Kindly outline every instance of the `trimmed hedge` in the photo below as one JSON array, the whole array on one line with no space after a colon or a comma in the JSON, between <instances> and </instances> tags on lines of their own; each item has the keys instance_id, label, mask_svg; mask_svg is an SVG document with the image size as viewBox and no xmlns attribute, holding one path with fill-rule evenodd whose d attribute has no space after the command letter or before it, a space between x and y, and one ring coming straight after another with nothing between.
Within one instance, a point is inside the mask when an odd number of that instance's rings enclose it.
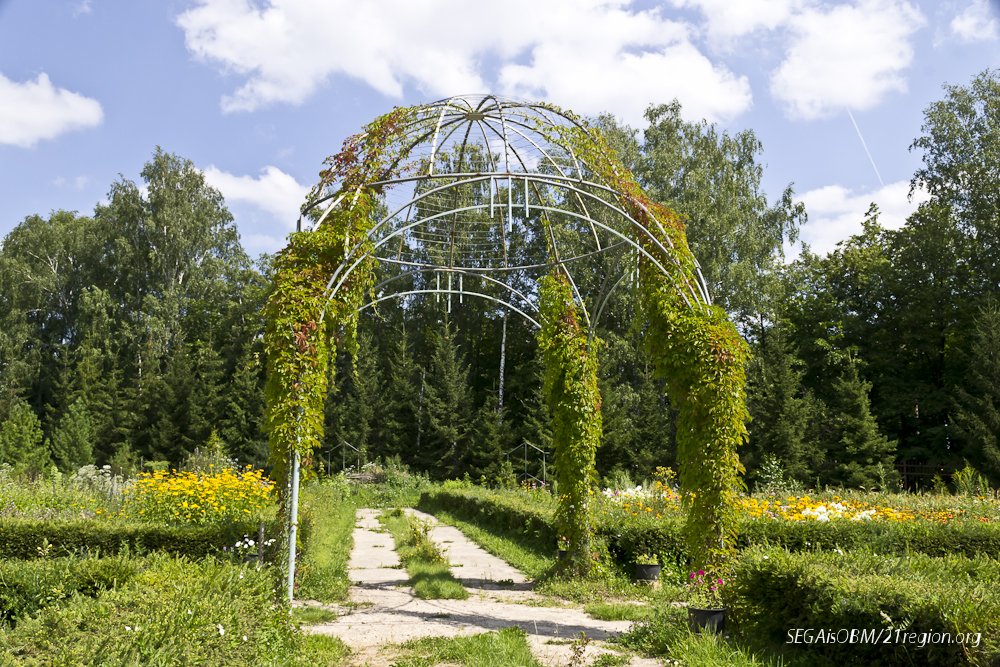
<instances>
[{"instance_id":1,"label":"trimmed hedge","mask_svg":"<svg viewBox=\"0 0 1000 667\"><path fill-rule=\"evenodd\" d=\"M495 493L479 488L436 488L422 493L416 507L422 511L432 514L437 511L443 510L488 529L520 537L524 546L547 553L555 552L557 537L553 522L554 506L527 505L524 500L514 496Z\"/></svg>"},{"instance_id":2,"label":"trimmed hedge","mask_svg":"<svg viewBox=\"0 0 1000 667\"><path fill-rule=\"evenodd\" d=\"M793 648L853 664L904 665L1000 665L1000 562L982 557L881 556L870 553L792 553L782 549L755 548L745 551L738 560L729 585L723 588L724 599L741 634L747 638L791 648L789 641L798 629L800 642ZM981 633L979 642L945 643L940 633L949 633L953 641L966 633ZM872 632L868 639L848 642L850 630ZM812 644L800 643L810 637Z\"/></svg>"},{"instance_id":3,"label":"trimmed hedge","mask_svg":"<svg viewBox=\"0 0 1000 667\"><path fill-rule=\"evenodd\" d=\"M57 558L59 559L26 561L22 560L0 561L0 627L4 624L15 625L20 617L30 615L52 604L58 604L76 594L94 597L131 579L138 572L135 560L120 558L83 559L73 558Z\"/></svg>"},{"instance_id":4,"label":"trimmed hedge","mask_svg":"<svg viewBox=\"0 0 1000 667\"><path fill-rule=\"evenodd\" d=\"M795 551L871 549L886 554L921 553L934 556L961 555L970 557L1000 554L1000 524L967 521L944 524L925 521L902 522L837 520L828 522L775 520L747 520L740 525L738 548L745 549L758 545L783 547ZM540 503L530 504L529 500L515 493L498 492L473 487L469 488L440 488L422 493L418 507L430 513L442 509L487 528L522 535L532 547L548 553L555 551L556 534L553 524L553 507ZM683 519L679 515L657 519L651 516L641 516L620 520L613 514L602 514L596 532L606 543L612 556L620 563L631 563L639 554L658 553L664 563L674 562L683 567L689 559L682 535Z\"/></svg>"},{"instance_id":5,"label":"trimmed hedge","mask_svg":"<svg viewBox=\"0 0 1000 667\"><path fill-rule=\"evenodd\" d=\"M47 541L49 548L48 556L59 556L85 554L114 555L126 549L132 553L143 554L157 551L196 559L222 552L224 546L232 547L245 533L256 539L258 525L192 526L173 526L119 523L96 520L51 521L30 519L0 519L0 559L34 559L40 556ZM278 534L272 525L266 528L269 535Z\"/></svg>"},{"instance_id":6,"label":"trimmed hedge","mask_svg":"<svg viewBox=\"0 0 1000 667\"><path fill-rule=\"evenodd\" d=\"M744 522L740 529L740 546L765 545L781 546L793 551L821 548L849 550L864 548L887 554L921 553L933 556L963 555L969 557L1000 554L1000 526L991 523L955 522L946 524L926 521L899 522L838 520L828 522L810 521L757 520Z\"/></svg>"}]
</instances>

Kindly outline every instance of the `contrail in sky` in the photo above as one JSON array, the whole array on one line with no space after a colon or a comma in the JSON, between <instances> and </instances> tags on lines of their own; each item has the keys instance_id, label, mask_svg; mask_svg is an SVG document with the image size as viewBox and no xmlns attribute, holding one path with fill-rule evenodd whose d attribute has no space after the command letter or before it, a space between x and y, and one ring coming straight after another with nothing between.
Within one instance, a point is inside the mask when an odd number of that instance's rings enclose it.
<instances>
[{"instance_id":1,"label":"contrail in sky","mask_svg":"<svg viewBox=\"0 0 1000 667\"><path fill-rule=\"evenodd\" d=\"M881 176L858 125L855 120L849 108L848 107L847 113L855 129L867 156L876 174L881 185L884 187L884 182Z\"/></svg>"}]
</instances>

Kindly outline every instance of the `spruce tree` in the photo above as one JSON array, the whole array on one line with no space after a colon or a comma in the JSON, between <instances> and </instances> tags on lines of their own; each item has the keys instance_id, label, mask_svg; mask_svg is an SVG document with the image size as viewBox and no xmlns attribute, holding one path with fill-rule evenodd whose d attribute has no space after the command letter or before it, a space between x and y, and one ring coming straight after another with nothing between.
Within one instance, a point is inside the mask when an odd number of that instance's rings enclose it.
<instances>
[{"instance_id":1,"label":"spruce tree","mask_svg":"<svg viewBox=\"0 0 1000 667\"><path fill-rule=\"evenodd\" d=\"M430 367L424 379L424 406L426 414L427 428L424 434L423 450L417 454L424 467L433 476L441 479L458 477L463 471L463 462L466 456L469 434L472 424L469 370L455 341L455 336L447 319L440 330L435 330L431 336L432 350Z\"/></svg>"},{"instance_id":2,"label":"spruce tree","mask_svg":"<svg viewBox=\"0 0 1000 667\"><path fill-rule=\"evenodd\" d=\"M825 414L820 420L823 443L827 450L826 481L851 487L872 487L888 476L894 476L893 462L896 442L890 441L882 434L870 409L869 394L872 385L860 378L856 360L850 355L844 355L840 375L831 382L830 394L825 407Z\"/></svg>"},{"instance_id":3,"label":"spruce tree","mask_svg":"<svg viewBox=\"0 0 1000 667\"><path fill-rule=\"evenodd\" d=\"M748 406L751 413L750 440L742 458L748 469L755 469L769 456L778 459L786 476L801 482L812 481L823 460L823 455L811 433L811 424L815 423L818 407L812 393L803 385L804 363L796 356L789 343L785 325L776 324L762 334L749 370L748 387Z\"/></svg>"},{"instance_id":4,"label":"spruce tree","mask_svg":"<svg viewBox=\"0 0 1000 667\"><path fill-rule=\"evenodd\" d=\"M414 360L405 328L400 327L392 343L387 356L385 391L385 404L380 429L384 443L384 448L386 456L400 456L404 462L413 463L413 452L415 448L418 423L420 383L418 370Z\"/></svg>"},{"instance_id":5,"label":"spruce tree","mask_svg":"<svg viewBox=\"0 0 1000 667\"><path fill-rule=\"evenodd\" d=\"M504 410L500 408L498 393L489 392L482 406L476 412L465 464L465 470L475 481L484 478L491 481L497 478L504 453L513 445L510 438L511 430Z\"/></svg>"},{"instance_id":6,"label":"spruce tree","mask_svg":"<svg viewBox=\"0 0 1000 667\"><path fill-rule=\"evenodd\" d=\"M37 415L28 403L22 399L17 399L13 404L6 419L0 426L0 462L9 464L18 470L36 472L44 470L50 463L48 451L43 445L43 432Z\"/></svg>"},{"instance_id":7,"label":"spruce tree","mask_svg":"<svg viewBox=\"0 0 1000 667\"><path fill-rule=\"evenodd\" d=\"M268 444L261 427L261 417L264 407L264 398L261 380L262 365L256 352L248 350L240 356L227 390L223 397L219 434L233 456L242 463L261 466L265 463L268 453Z\"/></svg>"},{"instance_id":8,"label":"spruce tree","mask_svg":"<svg viewBox=\"0 0 1000 667\"><path fill-rule=\"evenodd\" d=\"M93 456L93 444L95 433L93 422L88 408L83 398L77 398L59 418L50 438L50 450L55 463L63 472L72 472L85 465L94 463Z\"/></svg>"},{"instance_id":9,"label":"spruce tree","mask_svg":"<svg viewBox=\"0 0 1000 667\"><path fill-rule=\"evenodd\" d=\"M966 450L971 456L992 479L995 485L1000 478L1000 305L991 301L981 309L977 317L966 377L964 385L956 388L954 399L954 422L960 434L966 441Z\"/></svg>"}]
</instances>

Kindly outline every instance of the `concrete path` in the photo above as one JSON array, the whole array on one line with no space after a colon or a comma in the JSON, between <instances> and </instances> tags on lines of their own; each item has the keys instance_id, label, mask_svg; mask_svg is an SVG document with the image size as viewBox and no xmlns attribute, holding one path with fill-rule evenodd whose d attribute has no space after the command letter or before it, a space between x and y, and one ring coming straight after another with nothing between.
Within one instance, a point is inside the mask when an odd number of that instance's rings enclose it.
<instances>
[{"instance_id":1,"label":"concrete path","mask_svg":"<svg viewBox=\"0 0 1000 667\"><path fill-rule=\"evenodd\" d=\"M569 664L573 641L583 632L591 641L587 647L585 664L589 664L596 656L609 650L603 646L605 640L628 629L630 622L597 621L573 606L537 606L540 602L553 603L530 591L530 583L524 574L478 547L456 529L439 524L429 515L413 511L414 515L435 524L429 534L453 564L452 572L471 592L468 600L422 600L413 596L406 573L399 561L391 535L383 529L378 521L379 510L359 509L354 534L354 546L349 564L351 605L334 608L344 615L331 622L307 627L307 631L338 636L354 651L354 663L359 666L375 667L392 663L390 645L421 637L472 635L515 625L525 630L534 653L542 664L554 667ZM633 657L631 664L635 667L658 665L657 661Z\"/></svg>"}]
</instances>

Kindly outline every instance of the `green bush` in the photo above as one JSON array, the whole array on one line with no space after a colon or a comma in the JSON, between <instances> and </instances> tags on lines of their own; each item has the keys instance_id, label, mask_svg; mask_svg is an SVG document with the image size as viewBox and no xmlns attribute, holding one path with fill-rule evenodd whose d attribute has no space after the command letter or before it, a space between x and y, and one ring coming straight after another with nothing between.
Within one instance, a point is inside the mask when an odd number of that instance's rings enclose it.
<instances>
[{"instance_id":1,"label":"green bush","mask_svg":"<svg viewBox=\"0 0 1000 667\"><path fill-rule=\"evenodd\" d=\"M27 519L0 519L0 559L34 559L41 555L58 556L87 554L112 555L124 550L140 554L159 551L196 558L222 553L224 547L231 549L245 535L256 536L258 531L258 524L239 524L208 526L168 526L145 524L134 524L93 520L50 521ZM278 535L277 525L268 525L265 532L269 535Z\"/></svg>"},{"instance_id":2,"label":"green bush","mask_svg":"<svg viewBox=\"0 0 1000 667\"><path fill-rule=\"evenodd\" d=\"M279 601L274 589L274 573L269 567L261 570L209 560L199 562L157 554L140 560L142 568L125 582L92 598L78 595L23 619L13 629L0 629L0 652L19 665L101 665L107 667L131 665L271 665L330 664L314 661L316 646L308 646L290 622L287 606Z\"/></svg>"},{"instance_id":3,"label":"green bush","mask_svg":"<svg viewBox=\"0 0 1000 667\"><path fill-rule=\"evenodd\" d=\"M888 554L904 554L914 552L935 556L960 554L968 556L1000 554L1000 528L997 524L972 522L938 523L927 521L908 521L902 522L841 520L825 522L811 521L757 520L744 522L741 528L739 543L742 548L757 545L781 546L793 551L838 548L845 550L865 548Z\"/></svg>"},{"instance_id":4,"label":"green bush","mask_svg":"<svg viewBox=\"0 0 1000 667\"><path fill-rule=\"evenodd\" d=\"M530 498L518 492L497 493L478 487L465 488L435 488L421 493L417 508L431 514L443 510L458 517L499 532L518 535L525 546L548 553L555 552L557 537L553 523L554 501L547 502L542 494L532 493Z\"/></svg>"},{"instance_id":5,"label":"green bush","mask_svg":"<svg viewBox=\"0 0 1000 667\"><path fill-rule=\"evenodd\" d=\"M784 646L797 629L810 632L839 633L871 629L881 641L829 642L795 645L804 652L814 652L852 664L907 665L998 665L1000 660L1000 563L984 557L970 558L955 556L937 558L924 555L886 556L866 552L848 553L792 553L782 549L755 548L745 551L737 561L730 583L724 589L724 599L742 635ZM954 638L967 633L980 633L979 645L934 641L935 633L948 632ZM913 632L910 642L899 640Z\"/></svg>"},{"instance_id":6,"label":"green bush","mask_svg":"<svg viewBox=\"0 0 1000 667\"><path fill-rule=\"evenodd\" d=\"M133 577L137 570L135 561L126 557L110 558L60 558L48 560L18 561L0 561L0 624L15 625L21 617L25 617L53 604L59 604L75 595L94 597L104 591L125 583Z\"/></svg>"}]
</instances>

